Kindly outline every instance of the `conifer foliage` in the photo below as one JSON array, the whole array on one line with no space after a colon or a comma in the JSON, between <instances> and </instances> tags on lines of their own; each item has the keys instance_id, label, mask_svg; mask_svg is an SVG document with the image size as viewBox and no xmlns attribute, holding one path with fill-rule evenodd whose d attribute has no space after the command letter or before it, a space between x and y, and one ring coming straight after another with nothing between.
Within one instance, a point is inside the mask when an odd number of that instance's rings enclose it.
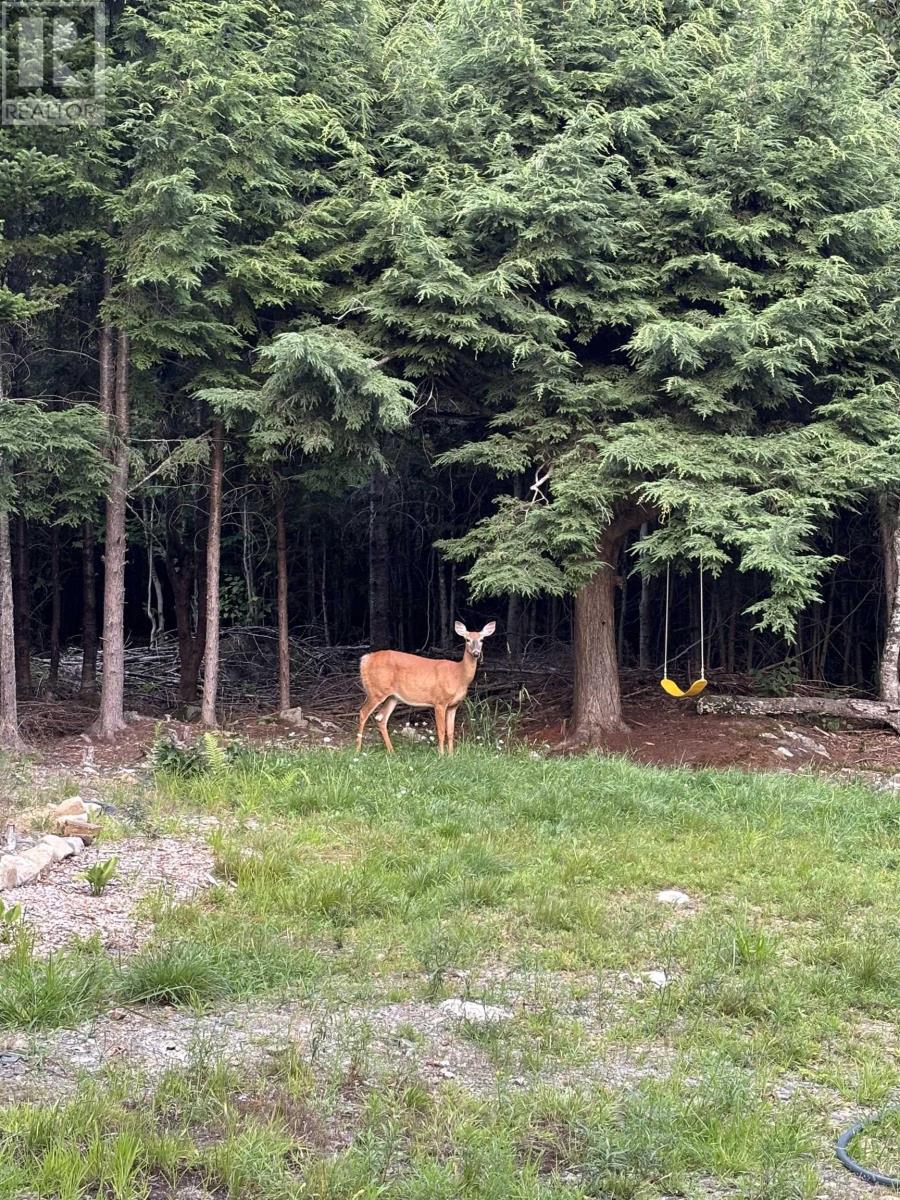
<instances>
[{"instance_id":1,"label":"conifer foliage","mask_svg":"<svg viewBox=\"0 0 900 1200\"><path fill-rule=\"evenodd\" d=\"M179 700L194 704L205 657L202 719L214 725L221 598L244 588L248 618L259 622L267 589L277 612L280 704L290 702L287 639L291 622L331 637L445 640L461 605L507 596L513 648L526 605L572 639L575 666L573 740L592 743L622 724L617 661L628 645L626 579L642 576L640 663L646 665L653 579L704 570L721 579L734 616L720 615L722 655L738 621L787 647L838 568L840 522L881 513L887 592L885 657L867 681L897 694L896 496L900 490L900 176L892 12L843 0L642 3L637 0L337 0L167 0L151 5L109 5L104 126L0 130L0 741L16 742L15 689L25 690L30 630L50 625L59 663L60 526L81 529L83 542L61 559L83 579L85 680L91 680L95 540L103 548L104 678L98 732L111 737L124 726L123 658L127 639L146 637L134 598L140 593L155 636L174 616L182 665Z\"/></svg>"}]
</instances>

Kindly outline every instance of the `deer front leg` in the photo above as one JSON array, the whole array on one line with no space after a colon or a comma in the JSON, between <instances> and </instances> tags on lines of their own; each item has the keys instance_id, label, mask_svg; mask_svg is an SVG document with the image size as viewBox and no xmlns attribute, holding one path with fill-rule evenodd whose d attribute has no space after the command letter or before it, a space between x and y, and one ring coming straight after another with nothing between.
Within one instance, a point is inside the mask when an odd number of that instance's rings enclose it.
<instances>
[{"instance_id":1,"label":"deer front leg","mask_svg":"<svg viewBox=\"0 0 900 1200\"><path fill-rule=\"evenodd\" d=\"M447 707L444 705L434 707L438 744L438 748L439 754L443 755L444 750L447 714Z\"/></svg>"},{"instance_id":2,"label":"deer front leg","mask_svg":"<svg viewBox=\"0 0 900 1200\"><path fill-rule=\"evenodd\" d=\"M453 706L447 710L447 717L446 722L448 749L448 753L452 755L454 750L455 723L458 706Z\"/></svg>"}]
</instances>

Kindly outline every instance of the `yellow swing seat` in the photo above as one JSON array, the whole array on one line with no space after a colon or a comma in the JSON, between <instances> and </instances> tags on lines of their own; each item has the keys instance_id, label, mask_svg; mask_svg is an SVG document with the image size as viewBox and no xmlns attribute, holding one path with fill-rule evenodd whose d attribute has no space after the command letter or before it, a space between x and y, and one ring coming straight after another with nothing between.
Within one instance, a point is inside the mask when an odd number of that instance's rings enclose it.
<instances>
[{"instance_id":1,"label":"yellow swing seat","mask_svg":"<svg viewBox=\"0 0 900 1200\"><path fill-rule=\"evenodd\" d=\"M704 678L698 679L691 684L687 690L682 690L675 681L669 678L663 678L660 682L661 686L666 693L675 698L690 698L699 695L706 687L708 681Z\"/></svg>"},{"instance_id":2,"label":"yellow swing seat","mask_svg":"<svg viewBox=\"0 0 900 1200\"><path fill-rule=\"evenodd\" d=\"M669 695L675 698L690 698L698 696L707 686L707 680L705 676L705 633L703 579L703 561L701 557L699 574L700 658L700 677L691 683L686 690L682 690L677 683L668 676L669 646L670 588L670 564L666 569L664 648L664 657L663 676L660 682L662 689Z\"/></svg>"}]
</instances>

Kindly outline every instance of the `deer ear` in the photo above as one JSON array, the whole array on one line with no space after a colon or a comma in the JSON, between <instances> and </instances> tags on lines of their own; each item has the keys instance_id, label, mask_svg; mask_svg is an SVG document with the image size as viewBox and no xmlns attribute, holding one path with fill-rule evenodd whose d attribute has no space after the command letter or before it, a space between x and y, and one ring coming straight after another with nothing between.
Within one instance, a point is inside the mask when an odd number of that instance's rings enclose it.
<instances>
[{"instance_id":1,"label":"deer ear","mask_svg":"<svg viewBox=\"0 0 900 1200\"><path fill-rule=\"evenodd\" d=\"M482 628L480 637L485 638L490 636L496 631L496 621L491 621Z\"/></svg>"},{"instance_id":2,"label":"deer ear","mask_svg":"<svg viewBox=\"0 0 900 1200\"><path fill-rule=\"evenodd\" d=\"M459 636L463 637L467 637L467 628L462 622L457 620L454 627L455 631Z\"/></svg>"}]
</instances>

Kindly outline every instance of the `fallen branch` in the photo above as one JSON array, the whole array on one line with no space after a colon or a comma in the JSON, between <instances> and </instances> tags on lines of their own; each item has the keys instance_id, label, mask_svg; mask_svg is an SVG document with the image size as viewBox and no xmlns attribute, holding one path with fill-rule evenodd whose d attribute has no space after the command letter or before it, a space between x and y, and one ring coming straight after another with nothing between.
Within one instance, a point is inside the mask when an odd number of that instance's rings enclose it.
<instances>
[{"instance_id":1,"label":"fallen branch","mask_svg":"<svg viewBox=\"0 0 900 1200\"><path fill-rule=\"evenodd\" d=\"M702 696L697 702L697 711L702 714L754 716L777 716L787 714L809 714L851 720L863 720L887 726L900 734L900 707L883 702L858 698L836 698L805 696L783 697L754 697L723 695Z\"/></svg>"}]
</instances>

